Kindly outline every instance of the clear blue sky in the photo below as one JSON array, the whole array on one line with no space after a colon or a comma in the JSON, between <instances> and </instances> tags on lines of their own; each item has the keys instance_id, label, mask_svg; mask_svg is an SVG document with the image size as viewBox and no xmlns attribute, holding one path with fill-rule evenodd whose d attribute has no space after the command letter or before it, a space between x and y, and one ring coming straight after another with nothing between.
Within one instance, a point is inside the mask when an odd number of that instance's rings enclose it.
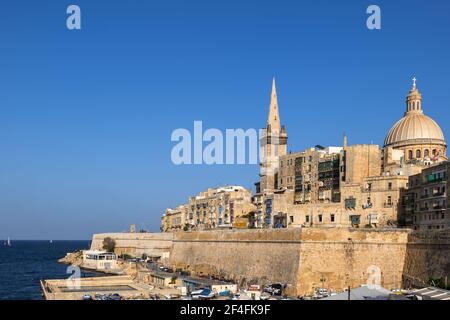
<instances>
[{"instance_id":1,"label":"clear blue sky","mask_svg":"<svg viewBox=\"0 0 450 320\"><path fill-rule=\"evenodd\" d=\"M192 128L194 120L201 120L207 128L261 128L266 122L272 77L276 77L281 117L289 136L289 150L296 151L315 145L342 145L342 131L347 132L349 143L382 143L387 130L401 117L405 109L404 102L413 74L417 77L425 112L438 121L448 138L450 131L449 89L450 85L450 2L445 0L421 1L321 1L236 1L176 1L10 0L0 4L0 238L31 239L88 239L92 233L125 230L131 224L157 231L164 208L186 202L188 196L213 186L237 184L252 188L258 177L258 166L174 166L170 160L171 143L170 136L174 128ZM366 7L371 4L379 4L382 11L382 31L371 31L366 28ZM66 7L71 4L80 5L82 12L82 31L66 30Z\"/></svg>"}]
</instances>

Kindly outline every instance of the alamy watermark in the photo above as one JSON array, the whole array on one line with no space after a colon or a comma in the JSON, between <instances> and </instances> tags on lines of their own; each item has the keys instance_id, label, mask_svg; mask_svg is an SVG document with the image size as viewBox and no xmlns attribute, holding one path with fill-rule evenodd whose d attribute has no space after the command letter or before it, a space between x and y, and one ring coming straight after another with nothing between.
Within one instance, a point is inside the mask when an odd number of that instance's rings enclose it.
<instances>
[{"instance_id":1,"label":"alamy watermark","mask_svg":"<svg viewBox=\"0 0 450 320\"><path fill-rule=\"evenodd\" d=\"M381 8L377 5L371 5L367 8L366 13L371 15L367 18L366 24L368 29L371 30L380 30L381 28Z\"/></svg>"},{"instance_id":2,"label":"alamy watermark","mask_svg":"<svg viewBox=\"0 0 450 320\"><path fill-rule=\"evenodd\" d=\"M71 275L66 279L66 286L68 289L75 290L79 290L81 287L81 270L78 266L72 265L71 265L67 267L66 272L66 273Z\"/></svg>"},{"instance_id":3,"label":"alamy watermark","mask_svg":"<svg viewBox=\"0 0 450 320\"><path fill-rule=\"evenodd\" d=\"M235 129L226 129L224 132L215 128L211 128L204 130L202 121L194 121L192 133L189 129L181 128L175 129L171 135L171 141L177 143L172 147L171 154L171 160L174 165L199 165L203 164L210 165L237 165L265 163L272 164L265 166L268 170L272 170L278 164L277 148L280 140L278 132L272 132L268 133L266 129L256 129L252 128L246 129L239 128ZM270 144L260 148L260 142L270 140Z\"/></svg>"},{"instance_id":4,"label":"alamy watermark","mask_svg":"<svg viewBox=\"0 0 450 320\"><path fill-rule=\"evenodd\" d=\"M79 6L77 5L69 5L67 8L66 13L69 14L66 21L66 27L70 30L80 30L81 28L81 10Z\"/></svg>"},{"instance_id":5,"label":"alamy watermark","mask_svg":"<svg viewBox=\"0 0 450 320\"><path fill-rule=\"evenodd\" d=\"M79 5L72 4L67 7L66 12L69 16L66 20L66 27L70 30L81 30L81 9ZM369 5L365 13L370 15L366 21L366 25L369 30L381 30L381 8L377 5Z\"/></svg>"}]
</instances>

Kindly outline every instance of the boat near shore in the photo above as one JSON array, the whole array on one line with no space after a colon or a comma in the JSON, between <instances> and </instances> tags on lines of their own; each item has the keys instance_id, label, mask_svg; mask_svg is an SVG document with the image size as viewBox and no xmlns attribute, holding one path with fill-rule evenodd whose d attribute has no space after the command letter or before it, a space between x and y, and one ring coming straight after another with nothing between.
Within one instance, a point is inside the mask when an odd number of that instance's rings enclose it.
<instances>
[{"instance_id":1,"label":"boat near shore","mask_svg":"<svg viewBox=\"0 0 450 320\"><path fill-rule=\"evenodd\" d=\"M8 237L6 241L4 242L4 246L11 247L11 241L9 237Z\"/></svg>"}]
</instances>

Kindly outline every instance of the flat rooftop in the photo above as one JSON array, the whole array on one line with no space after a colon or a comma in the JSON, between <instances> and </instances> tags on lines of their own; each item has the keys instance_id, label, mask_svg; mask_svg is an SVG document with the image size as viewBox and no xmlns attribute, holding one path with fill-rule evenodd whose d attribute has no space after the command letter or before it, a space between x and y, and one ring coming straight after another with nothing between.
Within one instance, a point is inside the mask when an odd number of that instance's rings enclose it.
<instances>
[{"instance_id":1,"label":"flat rooftop","mask_svg":"<svg viewBox=\"0 0 450 320\"><path fill-rule=\"evenodd\" d=\"M103 277L98 277L82 278L76 281L72 281L67 279L45 280L41 280L41 288L47 300L80 300L86 294L93 296L97 294L102 294L117 293L126 298L130 298L143 296L144 297L148 296L149 291L151 287L145 284L134 282L130 276L107 276Z\"/></svg>"}]
</instances>

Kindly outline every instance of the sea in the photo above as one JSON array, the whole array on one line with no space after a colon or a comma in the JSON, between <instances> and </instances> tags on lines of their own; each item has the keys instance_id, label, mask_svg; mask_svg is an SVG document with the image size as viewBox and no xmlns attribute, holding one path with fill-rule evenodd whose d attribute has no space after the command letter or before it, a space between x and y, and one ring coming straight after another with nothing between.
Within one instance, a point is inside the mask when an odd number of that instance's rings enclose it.
<instances>
[{"instance_id":1,"label":"sea","mask_svg":"<svg viewBox=\"0 0 450 320\"><path fill-rule=\"evenodd\" d=\"M70 276L67 272L67 265L61 264L56 261L65 256L66 253L89 248L90 241L39 241L11 240L11 246L6 246L2 240L0 244L0 300L39 300L43 299L40 287L40 279L64 279ZM100 274L82 271L80 276L84 277L99 276Z\"/></svg>"}]
</instances>

